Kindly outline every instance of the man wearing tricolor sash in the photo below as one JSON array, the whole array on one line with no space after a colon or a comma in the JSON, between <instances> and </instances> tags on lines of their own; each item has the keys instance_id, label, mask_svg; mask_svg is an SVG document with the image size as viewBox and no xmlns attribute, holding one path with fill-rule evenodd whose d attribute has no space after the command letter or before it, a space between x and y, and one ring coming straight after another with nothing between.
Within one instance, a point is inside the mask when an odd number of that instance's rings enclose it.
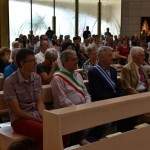
<instances>
[{"instance_id":1,"label":"man wearing tricolor sash","mask_svg":"<svg viewBox=\"0 0 150 150\"><path fill-rule=\"evenodd\" d=\"M89 102L91 102L91 98L87 91L87 90L83 82L83 80L81 76L78 72L74 71L77 69L77 56L75 51L71 50L68 50L61 53L60 59L63 65L63 69L59 71L55 72L55 73L51 82L52 91L54 102L54 107L57 108L65 107L73 105L81 104Z\"/></svg>"},{"instance_id":2,"label":"man wearing tricolor sash","mask_svg":"<svg viewBox=\"0 0 150 150\"><path fill-rule=\"evenodd\" d=\"M71 50L66 50L61 53L60 58L61 61L63 66L63 69L54 73L53 78L50 84L51 84L53 99L54 103L54 107L57 108L67 107L69 106L87 103L87 102L91 102L91 98L83 82L83 80L81 76L78 72L74 71L77 69L77 56L75 51ZM68 146L78 144L83 140L86 134L84 131L80 131L72 134L71 135L69 139L69 145L65 144Z\"/></svg>"},{"instance_id":3,"label":"man wearing tricolor sash","mask_svg":"<svg viewBox=\"0 0 150 150\"><path fill-rule=\"evenodd\" d=\"M65 107L73 105L81 104L89 102L91 102L91 99L83 82L83 80L81 76L78 72L74 71L77 69L77 57L76 53L72 50L68 50L63 52L62 53L60 57L60 58L63 65L63 69L59 71L55 72L53 78L51 82L52 92L53 97L54 101L54 107L57 108Z\"/></svg>"}]
</instances>

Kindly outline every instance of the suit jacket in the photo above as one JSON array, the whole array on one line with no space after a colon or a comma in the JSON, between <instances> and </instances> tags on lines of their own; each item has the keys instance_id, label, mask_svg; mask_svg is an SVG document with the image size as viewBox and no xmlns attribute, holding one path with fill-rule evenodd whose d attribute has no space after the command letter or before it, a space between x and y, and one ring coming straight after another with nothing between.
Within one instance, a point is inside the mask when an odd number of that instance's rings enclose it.
<instances>
[{"instance_id":1,"label":"suit jacket","mask_svg":"<svg viewBox=\"0 0 150 150\"><path fill-rule=\"evenodd\" d=\"M114 93L114 92L110 85L109 84L104 78L98 70L94 67L93 67L89 70L88 74L89 84L89 91L91 95L92 99L92 101L96 101L101 100L112 98L120 96L122 96L122 92L121 87L118 81L117 76L117 72L115 68L111 67L110 68L110 73L112 81L115 83L116 87L116 93Z\"/></svg>"},{"instance_id":2,"label":"suit jacket","mask_svg":"<svg viewBox=\"0 0 150 150\"><path fill-rule=\"evenodd\" d=\"M127 95L139 93L136 90L136 89L138 82L139 78L138 80L138 76L135 65L132 61L131 63L127 64L128 65L123 66L121 73L121 83L123 90L124 94ZM146 82L148 83L148 76L146 71L142 65L141 67L145 77ZM148 91L149 89L149 83L148 85Z\"/></svg>"}]
</instances>

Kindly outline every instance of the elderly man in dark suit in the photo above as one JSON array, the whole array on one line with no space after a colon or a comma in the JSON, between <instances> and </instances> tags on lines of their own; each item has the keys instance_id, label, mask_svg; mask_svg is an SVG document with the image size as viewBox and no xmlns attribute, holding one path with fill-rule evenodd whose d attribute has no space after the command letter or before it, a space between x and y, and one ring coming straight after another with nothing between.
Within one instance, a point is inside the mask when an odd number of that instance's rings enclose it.
<instances>
[{"instance_id":1,"label":"elderly man in dark suit","mask_svg":"<svg viewBox=\"0 0 150 150\"><path fill-rule=\"evenodd\" d=\"M90 69L88 73L89 85L90 92L92 99L92 101L104 100L105 99L117 97L122 95L121 87L120 86L119 82L117 78L117 72L115 68L111 67L111 65L113 62L112 52L112 48L111 48L107 46L103 46L98 49L98 64Z\"/></svg>"},{"instance_id":2,"label":"elderly man in dark suit","mask_svg":"<svg viewBox=\"0 0 150 150\"><path fill-rule=\"evenodd\" d=\"M112 62L113 64L112 48L107 46L103 46L98 49L98 64L91 68L88 73L89 85L89 89L92 99L92 101L96 101L103 100L120 96L122 96L122 92L121 87L117 78L117 70L116 72L115 68L111 67ZM92 135L98 139L102 137L108 129L108 125L102 125L94 128L91 132L90 136Z\"/></svg>"}]
</instances>

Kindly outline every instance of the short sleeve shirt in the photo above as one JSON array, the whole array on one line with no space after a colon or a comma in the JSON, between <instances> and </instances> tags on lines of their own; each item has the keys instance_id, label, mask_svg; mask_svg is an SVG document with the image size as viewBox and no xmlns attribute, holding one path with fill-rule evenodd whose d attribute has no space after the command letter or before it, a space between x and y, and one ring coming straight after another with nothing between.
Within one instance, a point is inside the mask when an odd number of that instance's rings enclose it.
<instances>
[{"instance_id":1,"label":"short sleeve shirt","mask_svg":"<svg viewBox=\"0 0 150 150\"><path fill-rule=\"evenodd\" d=\"M6 99L8 101L17 99L18 102L20 107L23 111L25 111L29 113L33 116L37 117L41 117L40 116L38 112L37 105L38 96L41 91L42 93L42 84L41 79L39 75L33 72L33 74L32 72L30 78L28 81L23 78L21 74L19 68L17 71L5 80L4 85L4 99ZM21 119L12 112L10 108L9 109L10 116L11 122L12 122L16 120Z\"/></svg>"}]
</instances>

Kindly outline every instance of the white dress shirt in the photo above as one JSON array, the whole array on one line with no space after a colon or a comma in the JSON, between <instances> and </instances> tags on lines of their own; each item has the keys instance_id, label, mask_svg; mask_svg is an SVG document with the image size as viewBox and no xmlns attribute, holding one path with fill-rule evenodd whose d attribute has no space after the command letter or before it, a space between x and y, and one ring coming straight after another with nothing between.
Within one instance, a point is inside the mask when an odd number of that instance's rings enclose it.
<instances>
[{"instance_id":1,"label":"white dress shirt","mask_svg":"<svg viewBox=\"0 0 150 150\"><path fill-rule=\"evenodd\" d=\"M80 74L76 72L74 72L73 75L74 79L78 81L77 82L81 84L84 88L83 87L84 96L80 94L71 86L62 79L60 77L56 76L54 76L50 84L52 89L52 93L54 102L54 107L56 108L60 108L69 106L74 105L81 104L89 102L91 102L91 98L83 82L83 80ZM66 69L63 69L63 71L65 71L69 73Z\"/></svg>"},{"instance_id":2,"label":"white dress shirt","mask_svg":"<svg viewBox=\"0 0 150 150\"><path fill-rule=\"evenodd\" d=\"M146 90L146 88L144 82L141 81L141 76L139 72L139 67L135 64L134 64L137 72L138 78L138 83L136 89L139 93L140 92Z\"/></svg>"},{"instance_id":3,"label":"white dress shirt","mask_svg":"<svg viewBox=\"0 0 150 150\"><path fill-rule=\"evenodd\" d=\"M35 56L37 63L37 64L42 63L45 59L45 58L44 54L40 51L40 52L35 55Z\"/></svg>"}]
</instances>

